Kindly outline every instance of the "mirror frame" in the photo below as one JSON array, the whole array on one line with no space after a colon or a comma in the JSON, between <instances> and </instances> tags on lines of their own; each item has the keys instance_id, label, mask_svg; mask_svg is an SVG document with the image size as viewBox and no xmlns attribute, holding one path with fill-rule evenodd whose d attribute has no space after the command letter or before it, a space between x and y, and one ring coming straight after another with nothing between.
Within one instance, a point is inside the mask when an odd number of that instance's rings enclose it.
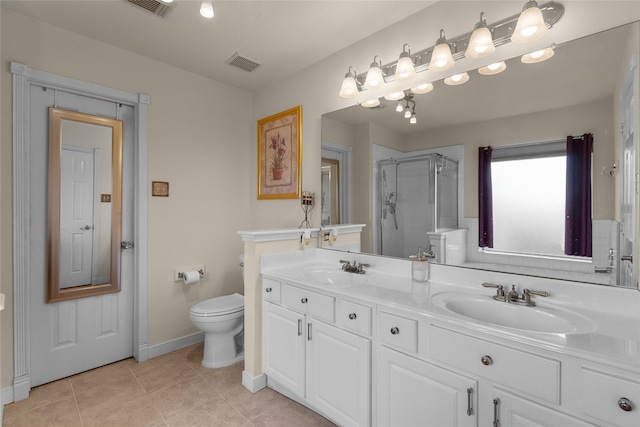
<instances>
[{"instance_id":1,"label":"mirror frame","mask_svg":"<svg viewBox=\"0 0 640 427\"><path fill-rule=\"evenodd\" d=\"M122 121L98 116L49 107L48 173L47 208L47 228L46 237L47 255L46 259L47 271L46 302L50 303L116 292L120 292L120 246L122 231L122 157L123 125ZM69 120L112 128L112 181L111 214L110 283L94 285L84 285L60 289L59 267L60 257L60 215L62 128L62 120Z\"/></svg>"}]
</instances>

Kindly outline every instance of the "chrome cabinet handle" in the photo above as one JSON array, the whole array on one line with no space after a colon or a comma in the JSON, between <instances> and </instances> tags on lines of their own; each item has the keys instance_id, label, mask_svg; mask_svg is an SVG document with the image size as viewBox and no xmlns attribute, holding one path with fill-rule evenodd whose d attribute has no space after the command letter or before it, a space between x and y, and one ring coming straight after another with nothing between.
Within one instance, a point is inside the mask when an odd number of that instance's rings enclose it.
<instances>
[{"instance_id":1,"label":"chrome cabinet handle","mask_svg":"<svg viewBox=\"0 0 640 427\"><path fill-rule=\"evenodd\" d=\"M270 287L269 287L264 290L268 293L272 292L272 288Z\"/></svg>"},{"instance_id":2,"label":"chrome cabinet handle","mask_svg":"<svg viewBox=\"0 0 640 427\"><path fill-rule=\"evenodd\" d=\"M391 333L391 334L395 335L399 334L399 328L397 327L392 327L390 331Z\"/></svg>"},{"instance_id":3,"label":"chrome cabinet handle","mask_svg":"<svg viewBox=\"0 0 640 427\"><path fill-rule=\"evenodd\" d=\"M499 424L498 413L498 408L500 401L498 398L494 398L493 400L494 410L494 416L493 427L499 427L500 423Z\"/></svg>"},{"instance_id":4,"label":"chrome cabinet handle","mask_svg":"<svg viewBox=\"0 0 640 427\"><path fill-rule=\"evenodd\" d=\"M308 301L308 299L306 298L302 298L301 301L301 303L306 304Z\"/></svg>"},{"instance_id":5,"label":"chrome cabinet handle","mask_svg":"<svg viewBox=\"0 0 640 427\"><path fill-rule=\"evenodd\" d=\"M628 412L632 411L633 407L633 406L630 400L624 397L623 397L618 400L618 404L620 408L624 411Z\"/></svg>"},{"instance_id":6,"label":"chrome cabinet handle","mask_svg":"<svg viewBox=\"0 0 640 427\"><path fill-rule=\"evenodd\" d=\"M353 320L357 318L357 317L356 313L350 313L348 317L349 317L349 319Z\"/></svg>"},{"instance_id":7,"label":"chrome cabinet handle","mask_svg":"<svg viewBox=\"0 0 640 427\"><path fill-rule=\"evenodd\" d=\"M308 330L307 332L308 334L307 338L309 342L312 338L312 324L310 323L308 323Z\"/></svg>"},{"instance_id":8,"label":"chrome cabinet handle","mask_svg":"<svg viewBox=\"0 0 640 427\"><path fill-rule=\"evenodd\" d=\"M468 402L467 415L470 416L473 414L472 399L473 388L467 388L467 397Z\"/></svg>"},{"instance_id":9,"label":"chrome cabinet handle","mask_svg":"<svg viewBox=\"0 0 640 427\"><path fill-rule=\"evenodd\" d=\"M488 366L492 364L493 362L491 357L487 355L483 356L482 355L481 362L482 364L486 366Z\"/></svg>"},{"instance_id":10,"label":"chrome cabinet handle","mask_svg":"<svg viewBox=\"0 0 640 427\"><path fill-rule=\"evenodd\" d=\"M298 336L301 336L302 334L302 319L298 319Z\"/></svg>"}]
</instances>

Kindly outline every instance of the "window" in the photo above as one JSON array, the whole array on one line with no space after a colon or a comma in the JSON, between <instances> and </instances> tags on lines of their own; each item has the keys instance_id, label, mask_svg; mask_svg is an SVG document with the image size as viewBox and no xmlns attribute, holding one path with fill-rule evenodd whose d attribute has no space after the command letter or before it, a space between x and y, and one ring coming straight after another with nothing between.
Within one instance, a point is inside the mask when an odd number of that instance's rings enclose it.
<instances>
[{"instance_id":1,"label":"window","mask_svg":"<svg viewBox=\"0 0 640 427\"><path fill-rule=\"evenodd\" d=\"M557 256L564 256L566 185L566 141L553 141L555 142L499 148L494 148L491 165L491 173L493 197L493 247L494 251Z\"/></svg>"}]
</instances>

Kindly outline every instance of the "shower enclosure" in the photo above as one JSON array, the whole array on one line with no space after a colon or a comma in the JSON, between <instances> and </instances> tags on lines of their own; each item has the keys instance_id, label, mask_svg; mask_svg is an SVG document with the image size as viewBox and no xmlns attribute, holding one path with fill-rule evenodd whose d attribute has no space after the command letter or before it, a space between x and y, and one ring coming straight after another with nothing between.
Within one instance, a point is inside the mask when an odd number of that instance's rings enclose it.
<instances>
[{"instance_id":1,"label":"shower enclosure","mask_svg":"<svg viewBox=\"0 0 640 427\"><path fill-rule=\"evenodd\" d=\"M439 154L426 154L396 159L379 160L377 164L378 212L376 225L379 229L377 246L381 255L405 258L416 253L418 249L430 250L427 233L458 228L458 162Z\"/></svg>"}]
</instances>

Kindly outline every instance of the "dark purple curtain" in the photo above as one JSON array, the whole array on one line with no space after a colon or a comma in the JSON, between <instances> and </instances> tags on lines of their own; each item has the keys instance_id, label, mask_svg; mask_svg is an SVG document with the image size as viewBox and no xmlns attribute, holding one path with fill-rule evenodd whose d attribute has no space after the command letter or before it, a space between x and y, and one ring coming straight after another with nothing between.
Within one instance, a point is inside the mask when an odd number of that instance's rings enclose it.
<instances>
[{"instance_id":1,"label":"dark purple curtain","mask_svg":"<svg viewBox=\"0 0 640 427\"><path fill-rule=\"evenodd\" d=\"M586 134L582 137L567 136L567 145L566 154L567 160L565 238L565 255L592 257L592 201L591 178L593 139L593 134Z\"/></svg>"},{"instance_id":2,"label":"dark purple curtain","mask_svg":"<svg viewBox=\"0 0 640 427\"><path fill-rule=\"evenodd\" d=\"M492 155L492 151L491 147L479 147L478 156L479 161L478 165L479 177L478 175L479 189L479 247L484 247L493 248L493 224L492 201L491 159Z\"/></svg>"}]
</instances>

